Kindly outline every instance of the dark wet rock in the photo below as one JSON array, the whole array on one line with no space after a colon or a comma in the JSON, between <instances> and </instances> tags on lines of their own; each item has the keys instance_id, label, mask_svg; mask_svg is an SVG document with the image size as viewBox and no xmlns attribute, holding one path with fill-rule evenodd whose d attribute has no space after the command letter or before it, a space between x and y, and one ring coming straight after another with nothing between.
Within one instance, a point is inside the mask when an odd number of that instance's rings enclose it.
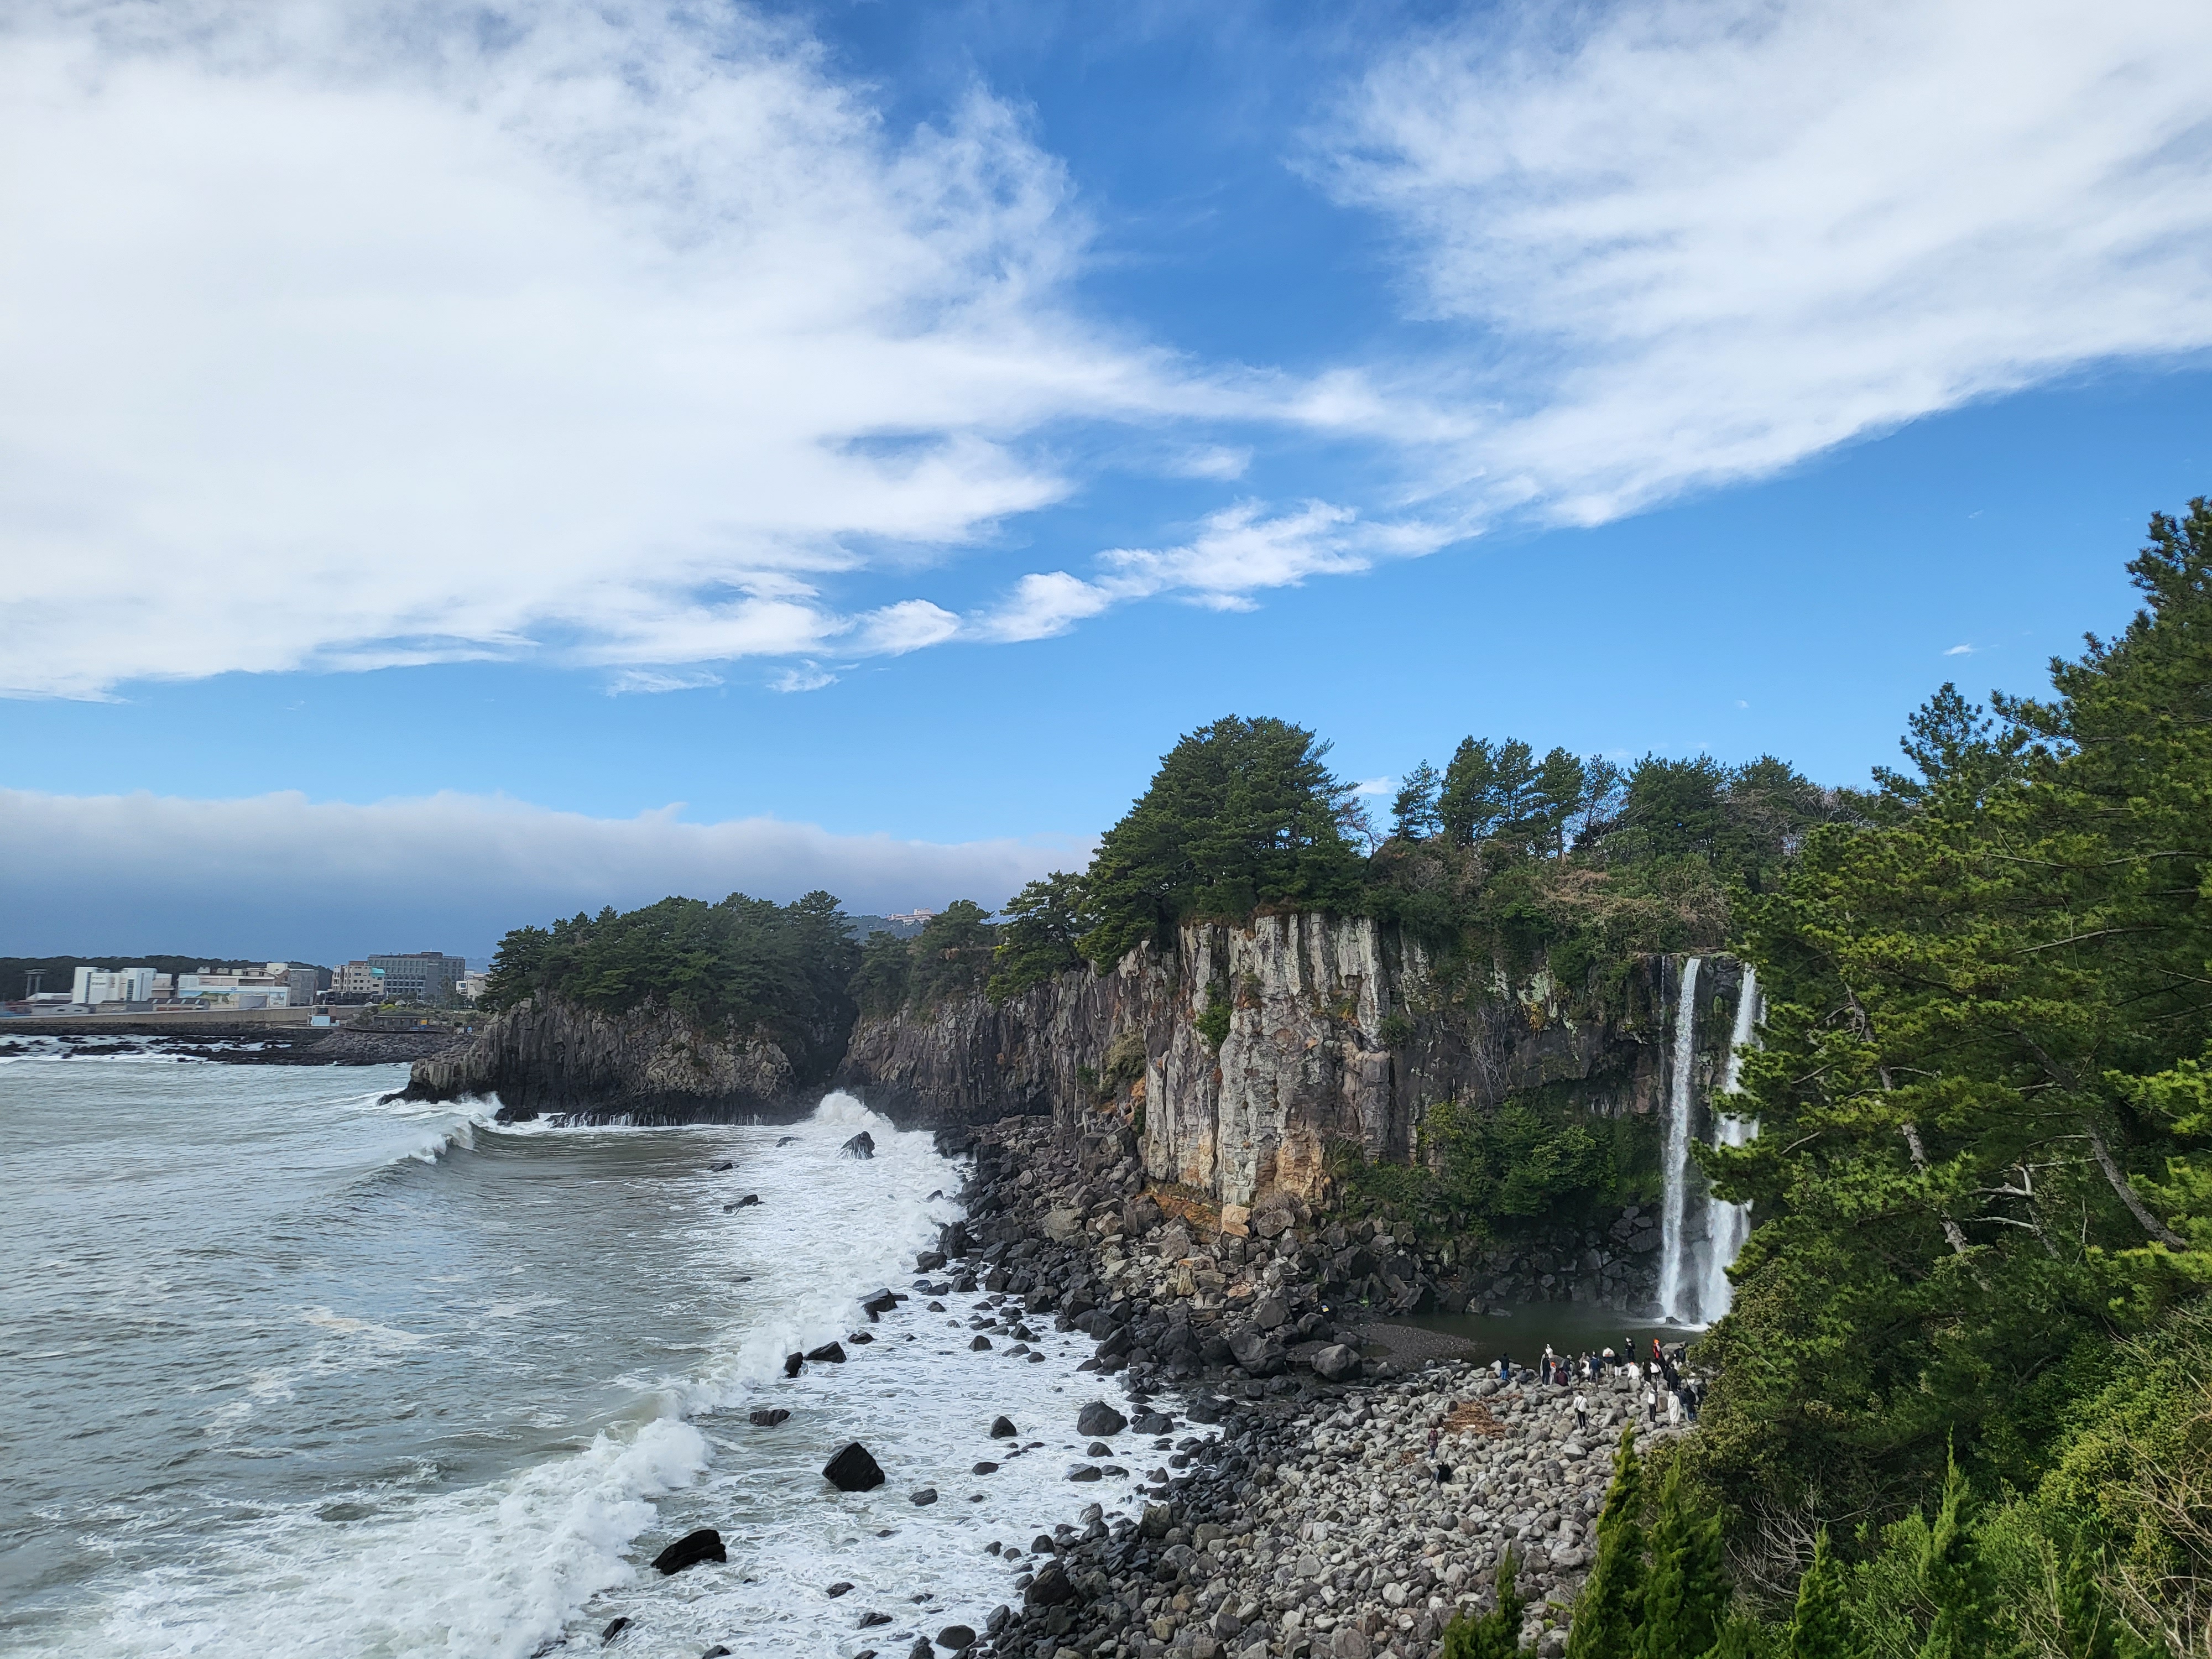
<instances>
[{"instance_id":1,"label":"dark wet rock","mask_svg":"<svg viewBox=\"0 0 2212 1659\"><path fill-rule=\"evenodd\" d=\"M1064 1565L1056 1559L1043 1565L1024 1593L1024 1601L1031 1606L1053 1607L1066 1601L1073 1596L1075 1589Z\"/></svg>"},{"instance_id":2,"label":"dark wet rock","mask_svg":"<svg viewBox=\"0 0 2212 1659\"><path fill-rule=\"evenodd\" d=\"M799 1374L804 1363L805 1358L804 1353L793 1352L787 1355L784 1364L784 1370L787 1378L796 1377Z\"/></svg>"},{"instance_id":3,"label":"dark wet rock","mask_svg":"<svg viewBox=\"0 0 2212 1659\"><path fill-rule=\"evenodd\" d=\"M848 1343L855 1345L870 1345L876 1340L872 1334L864 1330L848 1334L845 1340Z\"/></svg>"},{"instance_id":4,"label":"dark wet rock","mask_svg":"<svg viewBox=\"0 0 2212 1659\"><path fill-rule=\"evenodd\" d=\"M1361 1374L1362 1364L1358 1351L1347 1345L1339 1343L1326 1346L1313 1354L1310 1363L1315 1374L1328 1382L1340 1382L1356 1378Z\"/></svg>"},{"instance_id":5,"label":"dark wet rock","mask_svg":"<svg viewBox=\"0 0 2212 1659\"><path fill-rule=\"evenodd\" d=\"M971 1341L969 1347L972 1352L986 1352L993 1349L993 1345L988 1338L979 1334Z\"/></svg>"},{"instance_id":6,"label":"dark wet rock","mask_svg":"<svg viewBox=\"0 0 2212 1659\"><path fill-rule=\"evenodd\" d=\"M1156 1540L1164 1539L1174 1524L1173 1510L1167 1504L1147 1504L1143 1510L1139 1529L1145 1537Z\"/></svg>"},{"instance_id":7,"label":"dark wet rock","mask_svg":"<svg viewBox=\"0 0 2212 1659\"><path fill-rule=\"evenodd\" d=\"M899 1297L886 1288L881 1288L864 1299L860 1304L865 1311L878 1316L892 1311L896 1309Z\"/></svg>"},{"instance_id":8,"label":"dark wet rock","mask_svg":"<svg viewBox=\"0 0 2212 1659\"><path fill-rule=\"evenodd\" d=\"M1085 1455L1091 1457L1104 1457L1112 1455L1112 1448L1102 1442L1094 1441L1085 1447Z\"/></svg>"},{"instance_id":9,"label":"dark wet rock","mask_svg":"<svg viewBox=\"0 0 2212 1659\"><path fill-rule=\"evenodd\" d=\"M910 1494L909 1503L918 1507L927 1506L936 1504L939 1495L935 1487L924 1487Z\"/></svg>"},{"instance_id":10,"label":"dark wet rock","mask_svg":"<svg viewBox=\"0 0 2212 1659\"><path fill-rule=\"evenodd\" d=\"M727 1558L724 1544L719 1531L711 1528L696 1529L668 1546L653 1559L653 1566L665 1577L703 1563L726 1563Z\"/></svg>"},{"instance_id":11,"label":"dark wet rock","mask_svg":"<svg viewBox=\"0 0 2212 1659\"><path fill-rule=\"evenodd\" d=\"M737 1166L733 1160L723 1160L714 1164L709 1166L710 1172L719 1173L733 1170Z\"/></svg>"},{"instance_id":12,"label":"dark wet rock","mask_svg":"<svg viewBox=\"0 0 2212 1659\"><path fill-rule=\"evenodd\" d=\"M884 1472L872 1456L860 1442L849 1442L836 1454L823 1470L823 1477L842 1491L854 1492L871 1490L883 1484L885 1478Z\"/></svg>"},{"instance_id":13,"label":"dark wet rock","mask_svg":"<svg viewBox=\"0 0 2212 1659\"><path fill-rule=\"evenodd\" d=\"M1077 1421L1078 1431L1088 1437L1103 1437L1119 1434L1127 1427L1127 1419L1104 1401L1093 1401L1081 1407Z\"/></svg>"},{"instance_id":14,"label":"dark wet rock","mask_svg":"<svg viewBox=\"0 0 2212 1659\"><path fill-rule=\"evenodd\" d=\"M948 1626L939 1632L936 1638L936 1645L955 1652L962 1651L974 1645L977 1639L976 1632L970 1627L956 1624Z\"/></svg>"},{"instance_id":15,"label":"dark wet rock","mask_svg":"<svg viewBox=\"0 0 2212 1659\"><path fill-rule=\"evenodd\" d=\"M890 1614L874 1610L863 1612L857 1628L865 1629L878 1627L893 1622Z\"/></svg>"},{"instance_id":16,"label":"dark wet rock","mask_svg":"<svg viewBox=\"0 0 2212 1659\"><path fill-rule=\"evenodd\" d=\"M1228 1410L1225 1402L1208 1395L1195 1395L1187 1402L1185 1411L1191 1422L1208 1425L1219 1424Z\"/></svg>"},{"instance_id":17,"label":"dark wet rock","mask_svg":"<svg viewBox=\"0 0 2212 1659\"><path fill-rule=\"evenodd\" d=\"M799 1138L791 1135L786 1135L779 1138L775 1144L779 1148L793 1143Z\"/></svg>"},{"instance_id":18,"label":"dark wet rock","mask_svg":"<svg viewBox=\"0 0 2212 1659\"><path fill-rule=\"evenodd\" d=\"M845 1362L847 1357L842 1346L836 1341L831 1341L805 1352L804 1358L809 1362L836 1363L841 1364Z\"/></svg>"},{"instance_id":19,"label":"dark wet rock","mask_svg":"<svg viewBox=\"0 0 2212 1659\"><path fill-rule=\"evenodd\" d=\"M1000 1604L993 1609L986 1622L986 1632L994 1638L1003 1631L1012 1618L1012 1608L1006 1604Z\"/></svg>"},{"instance_id":20,"label":"dark wet rock","mask_svg":"<svg viewBox=\"0 0 2212 1659\"><path fill-rule=\"evenodd\" d=\"M1092 1464L1082 1464L1072 1468L1067 1477L1069 1480L1078 1482L1094 1482L1103 1479L1103 1472L1099 1466Z\"/></svg>"},{"instance_id":21,"label":"dark wet rock","mask_svg":"<svg viewBox=\"0 0 2212 1659\"><path fill-rule=\"evenodd\" d=\"M872 1159L875 1152L875 1144L871 1135L865 1129L843 1143L841 1150L842 1155L861 1159Z\"/></svg>"},{"instance_id":22,"label":"dark wet rock","mask_svg":"<svg viewBox=\"0 0 2212 1659\"><path fill-rule=\"evenodd\" d=\"M998 1462L988 1461L979 1461L972 1466L971 1474L978 1475L986 1475L998 1472L1000 1466Z\"/></svg>"},{"instance_id":23,"label":"dark wet rock","mask_svg":"<svg viewBox=\"0 0 2212 1659\"><path fill-rule=\"evenodd\" d=\"M762 1202L757 1193L746 1194L725 1206L726 1211L757 1206Z\"/></svg>"},{"instance_id":24,"label":"dark wet rock","mask_svg":"<svg viewBox=\"0 0 2212 1659\"><path fill-rule=\"evenodd\" d=\"M749 1420L752 1425L763 1427L775 1427L790 1418L789 1409L779 1407L755 1408L749 1413Z\"/></svg>"},{"instance_id":25,"label":"dark wet rock","mask_svg":"<svg viewBox=\"0 0 2212 1659\"><path fill-rule=\"evenodd\" d=\"M849 1581L839 1581L828 1586L824 1595L832 1599L839 1598L850 1592L854 1587Z\"/></svg>"},{"instance_id":26,"label":"dark wet rock","mask_svg":"<svg viewBox=\"0 0 2212 1659\"><path fill-rule=\"evenodd\" d=\"M727 1646L718 1644L702 1653L701 1659L730 1659L732 1651Z\"/></svg>"},{"instance_id":27,"label":"dark wet rock","mask_svg":"<svg viewBox=\"0 0 2212 1659\"><path fill-rule=\"evenodd\" d=\"M989 1429L991 1438L1006 1438L1018 1437L1019 1431L1011 1419L1004 1415L995 1417Z\"/></svg>"},{"instance_id":28,"label":"dark wet rock","mask_svg":"<svg viewBox=\"0 0 2212 1659\"><path fill-rule=\"evenodd\" d=\"M1267 1333L1254 1328L1247 1328L1230 1338L1231 1351L1237 1364L1255 1377L1272 1376L1280 1372L1284 1364L1283 1348Z\"/></svg>"},{"instance_id":29,"label":"dark wet rock","mask_svg":"<svg viewBox=\"0 0 2212 1659\"><path fill-rule=\"evenodd\" d=\"M605 1626L601 1633L603 1645L612 1643L633 1625L634 1621L630 1616L618 1616Z\"/></svg>"},{"instance_id":30,"label":"dark wet rock","mask_svg":"<svg viewBox=\"0 0 2212 1659\"><path fill-rule=\"evenodd\" d=\"M917 1254L915 1272L927 1273L939 1270L946 1265L947 1258L942 1251L933 1250L924 1250Z\"/></svg>"},{"instance_id":31,"label":"dark wet rock","mask_svg":"<svg viewBox=\"0 0 2212 1659\"><path fill-rule=\"evenodd\" d=\"M1175 1425L1173 1419L1150 1408L1139 1412L1131 1421L1129 1426L1133 1432L1144 1436L1157 1436L1170 1433Z\"/></svg>"}]
</instances>

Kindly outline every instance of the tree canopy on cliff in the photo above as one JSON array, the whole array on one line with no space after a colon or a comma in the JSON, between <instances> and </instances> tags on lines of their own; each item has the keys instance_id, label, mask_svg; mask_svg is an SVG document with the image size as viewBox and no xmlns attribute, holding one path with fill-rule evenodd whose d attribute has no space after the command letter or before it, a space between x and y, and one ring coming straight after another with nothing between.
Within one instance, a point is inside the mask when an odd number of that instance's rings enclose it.
<instances>
[{"instance_id":1,"label":"tree canopy on cliff","mask_svg":"<svg viewBox=\"0 0 2212 1659\"><path fill-rule=\"evenodd\" d=\"M619 1013L648 1005L660 1006L706 1024L767 1036L784 1047L803 1077L825 1068L842 1049L854 1011L848 986L860 957L836 897L817 890L787 906L733 892L718 903L672 896L630 912L603 911L513 930L503 938L488 975L483 1004L495 1012L537 994L556 996L599 1012Z\"/></svg>"},{"instance_id":2,"label":"tree canopy on cliff","mask_svg":"<svg viewBox=\"0 0 2212 1659\"><path fill-rule=\"evenodd\" d=\"M1199 917L1243 918L1263 906L1346 910L1356 908L1360 892L1361 854L1346 832L1352 791L1325 766L1329 746L1304 728L1277 719L1228 715L1183 737L1163 760L1146 791L1103 836L1089 872L1086 895L1091 921L1079 948L1103 970L1139 944L1163 942L1182 922Z\"/></svg>"},{"instance_id":3,"label":"tree canopy on cliff","mask_svg":"<svg viewBox=\"0 0 2212 1659\"><path fill-rule=\"evenodd\" d=\"M2122 635L2054 664L2049 700L1998 699L1990 715L1946 686L1914 719L1904 745L1914 774L1886 773L1870 823L1816 829L1771 890L1744 902L1740 917L1769 1003L1761 1048L1745 1060L1745 1088L1761 1135L1741 1151L1702 1152L1724 1196L1753 1200L1757 1224L1737 1269L1738 1304L1710 1340L1722 1378L1697 1448L1705 1477L1742 1511L1769 1514L1813 1505L1834 1516L1893 1514L1942 1478L1949 1448L1986 1488L2047 1489L2103 1413L2094 1403L2122 1360L2114 1334L2203 1328L2185 1323L2212 1277L2212 510L2200 499L2183 521L2159 514L2130 572L2145 603ZM2212 1528L2200 1464L2193 1498L2145 1500L2150 1544L2123 1539L2093 1512L2073 1515L2093 1549L2137 1550L2151 1584L2161 1571L2212 1575ZM2212 1451L2212 1407L2199 1373L2170 1404L2203 1458ZM2198 1605L2194 1643L2212 1628L2212 1607ZM2136 1434L2168 1404L2153 1401L2127 1431ZM2095 1510L2080 1492L2060 1509Z\"/></svg>"}]
</instances>

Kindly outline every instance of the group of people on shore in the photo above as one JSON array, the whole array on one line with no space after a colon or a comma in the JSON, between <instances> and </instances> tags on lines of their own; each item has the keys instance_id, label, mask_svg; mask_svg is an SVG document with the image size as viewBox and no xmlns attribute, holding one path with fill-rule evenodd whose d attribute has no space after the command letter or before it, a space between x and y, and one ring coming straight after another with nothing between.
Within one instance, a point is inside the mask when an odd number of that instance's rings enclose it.
<instances>
[{"instance_id":1,"label":"group of people on shore","mask_svg":"<svg viewBox=\"0 0 2212 1659\"><path fill-rule=\"evenodd\" d=\"M1641 1406L1648 1423L1656 1427L1662 1419L1669 1425L1696 1424L1706 1387L1701 1378L1684 1372L1685 1345L1665 1346L1656 1337L1648 1339L1649 1358L1639 1358L1636 1340L1627 1338L1620 1347L1562 1357L1547 1343L1534 1373L1535 1381L1545 1387L1574 1390L1573 1402L1578 1430L1588 1431L1589 1404L1586 1389L1601 1385L1628 1386L1632 1410ZM1498 1363L1500 1382L1510 1382L1516 1370L1510 1355L1501 1355Z\"/></svg>"}]
</instances>

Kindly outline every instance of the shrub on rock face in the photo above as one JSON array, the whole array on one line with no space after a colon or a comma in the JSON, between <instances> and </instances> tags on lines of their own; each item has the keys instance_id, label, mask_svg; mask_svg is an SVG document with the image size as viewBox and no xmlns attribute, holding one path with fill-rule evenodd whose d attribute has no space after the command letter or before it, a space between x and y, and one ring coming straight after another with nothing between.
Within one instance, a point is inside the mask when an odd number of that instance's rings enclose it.
<instances>
[{"instance_id":1,"label":"shrub on rock face","mask_svg":"<svg viewBox=\"0 0 2212 1659\"><path fill-rule=\"evenodd\" d=\"M851 1442L842 1448L823 1468L823 1477L841 1491L854 1492L871 1490L884 1482L884 1474L872 1455L859 1442Z\"/></svg>"},{"instance_id":2,"label":"shrub on rock face","mask_svg":"<svg viewBox=\"0 0 2212 1659\"><path fill-rule=\"evenodd\" d=\"M1086 1436L1103 1438L1119 1434L1127 1426L1127 1419L1112 1407L1102 1401L1093 1401L1085 1406L1079 1414L1077 1427L1079 1432Z\"/></svg>"},{"instance_id":3,"label":"shrub on rock face","mask_svg":"<svg viewBox=\"0 0 2212 1659\"><path fill-rule=\"evenodd\" d=\"M728 1558L720 1533L714 1528L701 1528L689 1534L668 1546L653 1559L653 1567L664 1575L672 1575L703 1562L725 1563Z\"/></svg>"}]
</instances>

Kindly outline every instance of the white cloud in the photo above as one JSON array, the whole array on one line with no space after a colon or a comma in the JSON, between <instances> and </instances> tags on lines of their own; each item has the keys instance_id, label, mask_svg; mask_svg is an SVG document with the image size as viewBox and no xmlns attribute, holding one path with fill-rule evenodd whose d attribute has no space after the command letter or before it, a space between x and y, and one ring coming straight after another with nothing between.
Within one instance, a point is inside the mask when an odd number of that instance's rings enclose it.
<instances>
[{"instance_id":1,"label":"white cloud","mask_svg":"<svg viewBox=\"0 0 2212 1659\"><path fill-rule=\"evenodd\" d=\"M0 332L0 520L10 559L0 620L0 690L84 696L132 678L517 656L646 668L768 653L915 649L951 631L924 601L853 618L823 593L863 544L948 546L1066 494L1070 483L1023 448L1040 425L1072 416L1165 421L1230 397L1083 325L1056 298L1085 237L1060 172L1001 104L975 96L945 126L895 142L806 40L738 8L698 15L566 0L499 15L358 0L241 7L216 0L26 0L0 24L0 312L19 320Z\"/></svg>"},{"instance_id":2,"label":"white cloud","mask_svg":"<svg viewBox=\"0 0 2212 1659\"><path fill-rule=\"evenodd\" d=\"M1357 796L1382 796L1395 794L1395 780L1389 775L1358 782L1354 785L1352 792Z\"/></svg>"},{"instance_id":3,"label":"white cloud","mask_svg":"<svg viewBox=\"0 0 2212 1659\"><path fill-rule=\"evenodd\" d=\"M973 618L969 632L993 641L1048 637L1117 604L1169 594L1216 611L1253 609L1255 592L1300 584L1311 576L1364 573L1381 559L1423 556L1468 533L1464 530L1414 520L1368 522L1351 507L1316 501L1279 512L1257 501L1243 501L1206 516L1190 542L1164 550L1115 549L1099 555L1099 574L1088 580L1063 571L1025 575L1000 605Z\"/></svg>"},{"instance_id":4,"label":"white cloud","mask_svg":"<svg viewBox=\"0 0 2212 1659\"><path fill-rule=\"evenodd\" d=\"M2212 8L2162 0L1965 0L1932 6L1916 0L1674 0L1659 4L1504 13L1521 32L1475 24L1391 51L1364 84L1326 167L1341 196L1384 210L1408 237L1424 313L1483 331L1456 358L1466 433L1439 427L1437 473L1492 508L1530 502L1552 519L1595 522L1696 484L1760 475L1846 440L2105 360L2166 357L2212 344Z\"/></svg>"},{"instance_id":5,"label":"white cloud","mask_svg":"<svg viewBox=\"0 0 2212 1659\"><path fill-rule=\"evenodd\" d=\"M1973 654L1978 648L1970 644L1960 643L1945 650L1942 654L1948 657Z\"/></svg>"},{"instance_id":6,"label":"white cloud","mask_svg":"<svg viewBox=\"0 0 2212 1659\"><path fill-rule=\"evenodd\" d=\"M305 957L326 962L370 951L441 948L481 957L508 927L610 904L626 908L674 893L715 900L734 890L785 902L817 886L838 894L849 911L882 913L969 897L993 907L1031 878L1087 860L1087 840L1000 840L949 845L830 833L815 826L759 817L705 824L680 821L673 807L623 820L599 819L495 798L448 793L366 805L312 802L295 793L220 802L149 795L70 797L0 789L0 901L9 918L11 949L33 952L134 951Z\"/></svg>"},{"instance_id":7,"label":"white cloud","mask_svg":"<svg viewBox=\"0 0 2212 1659\"><path fill-rule=\"evenodd\" d=\"M836 682L838 675L823 669L815 662L808 660L783 671L770 682L773 690L784 693L801 693L822 689Z\"/></svg>"},{"instance_id":8,"label":"white cloud","mask_svg":"<svg viewBox=\"0 0 2212 1659\"><path fill-rule=\"evenodd\" d=\"M708 670L634 669L619 670L609 681L606 690L609 696L653 694L719 686L724 683L720 676Z\"/></svg>"}]
</instances>

